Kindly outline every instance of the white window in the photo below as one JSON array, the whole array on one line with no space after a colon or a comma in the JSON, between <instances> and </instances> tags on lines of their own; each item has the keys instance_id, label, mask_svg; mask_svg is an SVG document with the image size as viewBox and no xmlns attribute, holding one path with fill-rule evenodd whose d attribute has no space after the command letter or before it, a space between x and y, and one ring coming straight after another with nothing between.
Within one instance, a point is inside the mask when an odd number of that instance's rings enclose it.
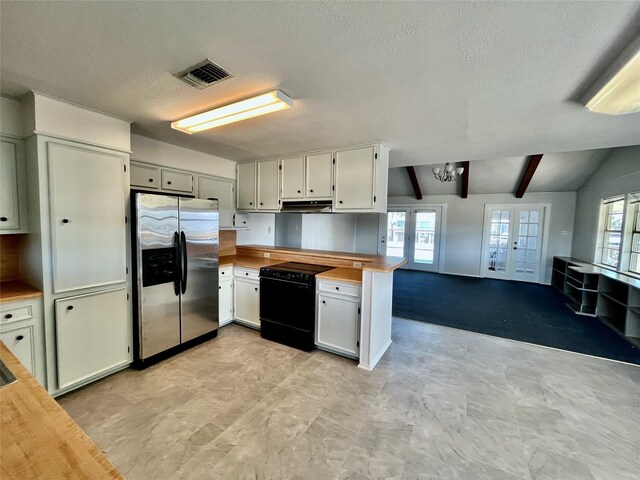
<instances>
[{"instance_id":1,"label":"white window","mask_svg":"<svg viewBox=\"0 0 640 480\"><path fill-rule=\"evenodd\" d=\"M631 231L629 271L640 275L640 198L636 196L634 201L631 202L630 207L631 216L630 217L630 221L632 224Z\"/></svg>"},{"instance_id":2,"label":"white window","mask_svg":"<svg viewBox=\"0 0 640 480\"><path fill-rule=\"evenodd\" d=\"M602 202L600 214L600 223L599 240L596 253L596 262L622 272L630 272L634 274L640 274L640 193L636 193L604 199Z\"/></svg>"}]
</instances>

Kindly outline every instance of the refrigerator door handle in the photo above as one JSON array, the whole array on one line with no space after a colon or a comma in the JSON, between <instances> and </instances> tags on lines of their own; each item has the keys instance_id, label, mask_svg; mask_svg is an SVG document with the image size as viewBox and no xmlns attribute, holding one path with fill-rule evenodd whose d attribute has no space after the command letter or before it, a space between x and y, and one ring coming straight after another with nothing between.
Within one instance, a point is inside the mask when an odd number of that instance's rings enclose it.
<instances>
[{"instance_id":1,"label":"refrigerator door handle","mask_svg":"<svg viewBox=\"0 0 640 480\"><path fill-rule=\"evenodd\" d=\"M179 296L180 294L181 268L182 264L180 242L180 238L177 230L174 234L175 261L175 268L173 286L175 295Z\"/></svg>"},{"instance_id":2,"label":"refrigerator door handle","mask_svg":"<svg viewBox=\"0 0 640 480\"><path fill-rule=\"evenodd\" d=\"M180 236L182 249L181 256L181 265L182 277L181 281L182 285L181 291L183 295L186 292L187 286L187 273L188 267L187 260L187 245L186 236L184 232L185 231L181 231Z\"/></svg>"}]
</instances>

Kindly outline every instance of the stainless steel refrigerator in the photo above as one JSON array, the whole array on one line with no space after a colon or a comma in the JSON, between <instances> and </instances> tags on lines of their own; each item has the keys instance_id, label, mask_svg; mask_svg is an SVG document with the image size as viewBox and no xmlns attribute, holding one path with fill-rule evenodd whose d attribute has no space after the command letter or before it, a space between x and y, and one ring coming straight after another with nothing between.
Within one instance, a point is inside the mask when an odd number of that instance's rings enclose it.
<instances>
[{"instance_id":1,"label":"stainless steel refrigerator","mask_svg":"<svg viewBox=\"0 0 640 480\"><path fill-rule=\"evenodd\" d=\"M136 290L134 301L134 343L136 364L141 367L202 339L216 335L219 324L218 311L218 276L219 224L218 201L137 192L133 200L134 226L134 246Z\"/></svg>"}]
</instances>

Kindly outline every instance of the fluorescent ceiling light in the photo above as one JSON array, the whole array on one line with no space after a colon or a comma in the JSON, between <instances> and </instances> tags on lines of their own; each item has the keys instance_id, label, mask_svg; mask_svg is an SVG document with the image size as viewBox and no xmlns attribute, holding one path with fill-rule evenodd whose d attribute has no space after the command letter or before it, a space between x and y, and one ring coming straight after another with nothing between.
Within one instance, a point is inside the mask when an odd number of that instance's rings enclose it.
<instances>
[{"instance_id":1,"label":"fluorescent ceiling light","mask_svg":"<svg viewBox=\"0 0 640 480\"><path fill-rule=\"evenodd\" d=\"M171 128L190 134L199 132L231 123L277 111L293 107L293 100L278 89L273 91L217 108L200 114L176 121L171 123Z\"/></svg>"},{"instance_id":2,"label":"fluorescent ceiling light","mask_svg":"<svg viewBox=\"0 0 640 480\"><path fill-rule=\"evenodd\" d=\"M640 112L640 50L626 62L619 71L586 103L586 107L591 111L611 115L616 115Z\"/></svg>"}]
</instances>

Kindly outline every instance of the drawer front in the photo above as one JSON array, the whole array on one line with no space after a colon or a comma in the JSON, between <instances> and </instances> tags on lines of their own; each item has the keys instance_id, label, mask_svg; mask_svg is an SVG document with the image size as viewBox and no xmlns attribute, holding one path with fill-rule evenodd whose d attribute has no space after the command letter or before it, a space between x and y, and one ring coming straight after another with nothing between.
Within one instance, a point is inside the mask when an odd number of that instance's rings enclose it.
<instances>
[{"instance_id":1,"label":"drawer front","mask_svg":"<svg viewBox=\"0 0 640 480\"><path fill-rule=\"evenodd\" d=\"M185 173L162 170L161 177L162 175L162 188L166 190L171 190L191 193L193 190L193 175Z\"/></svg>"},{"instance_id":2,"label":"drawer front","mask_svg":"<svg viewBox=\"0 0 640 480\"><path fill-rule=\"evenodd\" d=\"M259 270L255 269L251 269L239 267L235 267L235 277L239 277L247 279L259 280Z\"/></svg>"},{"instance_id":3,"label":"drawer front","mask_svg":"<svg viewBox=\"0 0 640 480\"><path fill-rule=\"evenodd\" d=\"M345 295L356 297L360 298L360 288L359 286L343 283L332 282L322 281L318 281L318 287L319 291L324 292Z\"/></svg>"},{"instance_id":4,"label":"drawer front","mask_svg":"<svg viewBox=\"0 0 640 480\"><path fill-rule=\"evenodd\" d=\"M4 308L0 309L0 322L3 324L33 318L32 305L23 305L16 307L8 308Z\"/></svg>"},{"instance_id":5,"label":"drawer front","mask_svg":"<svg viewBox=\"0 0 640 480\"><path fill-rule=\"evenodd\" d=\"M219 278L221 281L227 279L232 279L234 272L233 273L234 267L232 266L226 266L224 267L220 267L219 270Z\"/></svg>"},{"instance_id":6,"label":"drawer front","mask_svg":"<svg viewBox=\"0 0 640 480\"><path fill-rule=\"evenodd\" d=\"M23 365L27 369L35 376L36 374L34 367L35 363L33 339L33 326L27 326L0 333L0 339L18 359Z\"/></svg>"},{"instance_id":7,"label":"drawer front","mask_svg":"<svg viewBox=\"0 0 640 480\"><path fill-rule=\"evenodd\" d=\"M131 163L130 166L130 185L148 188L152 188L156 189L160 187L160 170L159 168Z\"/></svg>"}]
</instances>

